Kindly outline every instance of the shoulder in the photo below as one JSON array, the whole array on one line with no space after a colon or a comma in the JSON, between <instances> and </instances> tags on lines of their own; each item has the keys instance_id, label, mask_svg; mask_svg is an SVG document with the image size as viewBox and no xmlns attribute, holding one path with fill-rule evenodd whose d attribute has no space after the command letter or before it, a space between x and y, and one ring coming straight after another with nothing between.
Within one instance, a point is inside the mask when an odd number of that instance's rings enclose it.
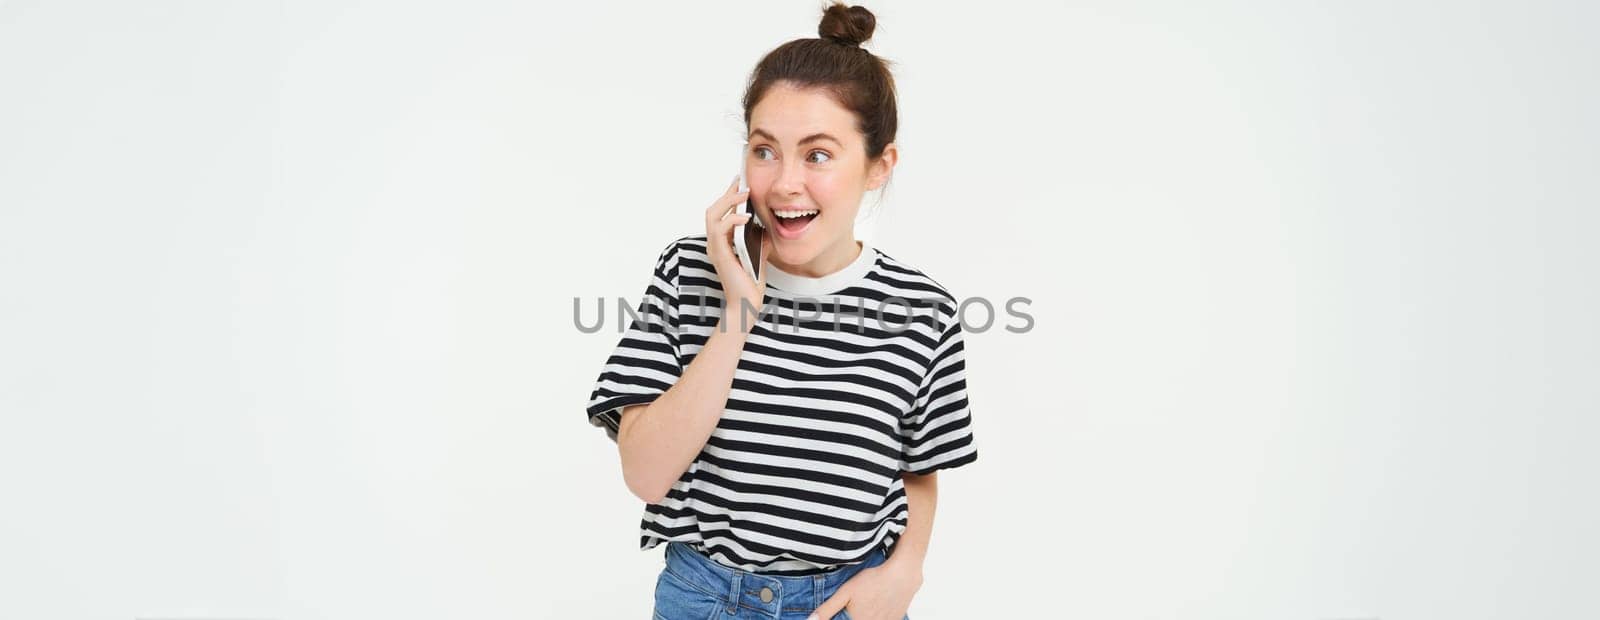
<instances>
[{"instance_id":1,"label":"shoulder","mask_svg":"<svg viewBox=\"0 0 1600 620\"><path fill-rule=\"evenodd\" d=\"M668 258L682 256L705 255L707 247L707 238L704 233L679 236L670 240L663 248L660 253L661 258Z\"/></svg>"},{"instance_id":2,"label":"shoulder","mask_svg":"<svg viewBox=\"0 0 1600 620\"><path fill-rule=\"evenodd\" d=\"M668 273L674 273L680 265L686 261L703 263L707 261L707 237L704 233L696 235L687 235L676 237L666 244L658 254L656 265L659 270Z\"/></svg>"},{"instance_id":3,"label":"shoulder","mask_svg":"<svg viewBox=\"0 0 1600 620\"><path fill-rule=\"evenodd\" d=\"M947 287L923 270L896 258L879 248L874 247L873 251L877 254L877 268L874 275L877 280L897 291L896 295L919 300L923 303L936 305L945 325L957 312L957 298Z\"/></svg>"},{"instance_id":4,"label":"shoulder","mask_svg":"<svg viewBox=\"0 0 1600 620\"><path fill-rule=\"evenodd\" d=\"M663 259L673 259L681 257L695 258L697 257L703 259L707 253L707 236L703 233L680 236L672 239L662 250L659 256Z\"/></svg>"}]
</instances>

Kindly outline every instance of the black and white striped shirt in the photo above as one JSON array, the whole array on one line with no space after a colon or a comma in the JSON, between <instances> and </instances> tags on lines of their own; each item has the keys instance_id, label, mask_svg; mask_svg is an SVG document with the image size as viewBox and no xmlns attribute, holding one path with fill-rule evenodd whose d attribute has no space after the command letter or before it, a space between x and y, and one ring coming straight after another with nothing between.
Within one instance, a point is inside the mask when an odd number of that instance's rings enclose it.
<instances>
[{"instance_id":1,"label":"black and white striped shirt","mask_svg":"<svg viewBox=\"0 0 1600 620\"><path fill-rule=\"evenodd\" d=\"M906 528L908 511L901 472L925 473L973 462L977 457L966 387L962 331L954 297L927 275L863 243L859 257L843 270L817 279L792 275L770 266L763 314L746 339L723 414L699 455L659 503L646 505L641 525L641 551L668 541L684 541L726 566L772 574L804 574L862 561L878 546L889 550ZM602 370L587 405L588 420L615 441L621 407L653 401L676 381L716 328L722 311L721 285L707 255L705 234L678 238L661 252L636 314Z\"/></svg>"}]
</instances>

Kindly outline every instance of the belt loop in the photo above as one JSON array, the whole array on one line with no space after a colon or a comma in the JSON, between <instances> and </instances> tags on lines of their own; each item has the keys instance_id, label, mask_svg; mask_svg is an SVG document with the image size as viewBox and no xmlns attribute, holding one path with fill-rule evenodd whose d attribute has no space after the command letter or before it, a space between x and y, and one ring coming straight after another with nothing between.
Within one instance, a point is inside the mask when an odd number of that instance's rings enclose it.
<instances>
[{"instance_id":1,"label":"belt loop","mask_svg":"<svg viewBox=\"0 0 1600 620\"><path fill-rule=\"evenodd\" d=\"M813 576L814 591L813 609L821 606L824 602L823 597L826 591L826 574L817 574Z\"/></svg>"},{"instance_id":2,"label":"belt loop","mask_svg":"<svg viewBox=\"0 0 1600 620\"><path fill-rule=\"evenodd\" d=\"M731 614L735 613L739 601L741 589L741 582L743 571L735 568L733 577L731 581L731 588L728 601L727 613Z\"/></svg>"}]
</instances>

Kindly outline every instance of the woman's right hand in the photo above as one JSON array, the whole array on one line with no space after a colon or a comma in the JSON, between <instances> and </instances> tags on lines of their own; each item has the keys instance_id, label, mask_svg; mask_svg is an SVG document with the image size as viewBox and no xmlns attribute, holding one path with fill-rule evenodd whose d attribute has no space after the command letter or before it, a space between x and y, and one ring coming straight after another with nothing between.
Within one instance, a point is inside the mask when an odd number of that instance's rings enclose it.
<instances>
[{"instance_id":1,"label":"woman's right hand","mask_svg":"<svg viewBox=\"0 0 1600 620\"><path fill-rule=\"evenodd\" d=\"M733 244L734 226L749 221L750 215L737 213L735 208L748 198L749 191L738 191L738 178L736 177L725 192L704 212L708 244L708 254L723 289L723 315L724 329L730 320L734 329L747 334L754 328L763 304L768 269L765 258L771 250L772 243L768 234L761 235L763 265L759 268L760 278L755 280L743 268ZM746 304L757 314L740 313Z\"/></svg>"}]
</instances>

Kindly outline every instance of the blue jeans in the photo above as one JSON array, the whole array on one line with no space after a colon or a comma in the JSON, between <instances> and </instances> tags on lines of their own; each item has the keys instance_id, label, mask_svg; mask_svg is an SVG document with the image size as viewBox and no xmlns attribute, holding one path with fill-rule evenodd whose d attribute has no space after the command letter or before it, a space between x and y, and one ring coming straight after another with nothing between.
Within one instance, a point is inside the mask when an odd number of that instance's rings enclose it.
<instances>
[{"instance_id":1,"label":"blue jeans","mask_svg":"<svg viewBox=\"0 0 1600 620\"><path fill-rule=\"evenodd\" d=\"M658 578L655 593L654 620L803 620L825 601L834 595L839 587L862 569L882 564L888 556L880 547L859 564L847 565L825 573L803 576L768 575L731 568L720 564L680 542L667 542L665 553L665 566ZM850 620L848 612L840 611L830 620Z\"/></svg>"}]
</instances>

